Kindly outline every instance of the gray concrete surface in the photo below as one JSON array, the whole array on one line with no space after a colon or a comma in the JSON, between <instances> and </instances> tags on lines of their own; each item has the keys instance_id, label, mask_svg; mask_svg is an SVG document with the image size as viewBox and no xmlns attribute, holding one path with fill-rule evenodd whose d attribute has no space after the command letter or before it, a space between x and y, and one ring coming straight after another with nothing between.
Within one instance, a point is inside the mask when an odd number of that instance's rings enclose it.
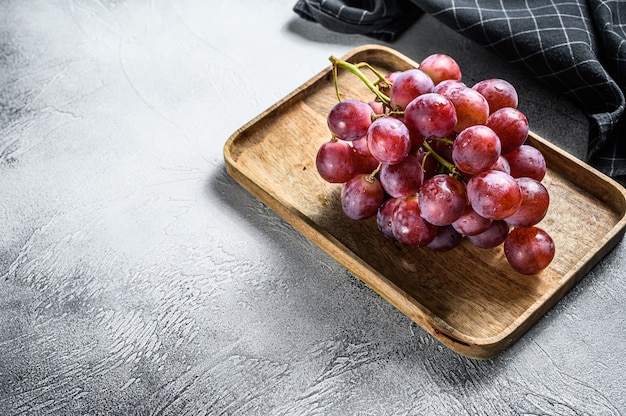
<instances>
[{"instance_id":1,"label":"gray concrete surface","mask_svg":"<svg viewBox=\"0 0 626 416\"><path fill-rule=\"evenodd\" d=\"M445 348L239 186L225 172L222 153L224 143L235 130L328 65L327 58L372 41L361 36L338 36L292 14L292 0L211 2L126 0L93 2L46 0L1 0L0 4L0 415L14 415L618 415L626 413L625 377L626 329L626 250L622 242L511 348L490 361L469 360ZM533 130L576 155L584 155L587 121L577 108L516 69L425 16L392 46L417 60L436 51L456 56L468 80L500 75L516 85Z\"/></svg>"}]
</instances>

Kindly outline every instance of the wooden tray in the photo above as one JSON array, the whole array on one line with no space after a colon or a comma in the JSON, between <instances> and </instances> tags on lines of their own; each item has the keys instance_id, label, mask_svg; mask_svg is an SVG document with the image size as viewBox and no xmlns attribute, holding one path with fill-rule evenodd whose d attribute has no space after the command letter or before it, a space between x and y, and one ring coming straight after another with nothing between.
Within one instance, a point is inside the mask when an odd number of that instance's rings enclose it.
<instances>
[{"instance_id":1,"label":"wooden tray","mask_svg":"<svg viewBox=\"0 0 626 416\"><path fill-rule=\"evenodd\" d=\"M238 182L402 312L450 349L469 357L485 359L497 355L520 337L581 278L620 241L625 231L626 191L616 182L534 134L529 134L529 143L539 148L547 159L548 171L543 182L550 192L551 204L547 215L540 224L555 240L556 256L549 268L535 276L523 276L513 271L507 263L501 247L487 250L477 248L466 242L449 252L439 253L423 248L408 248L384 239L376 228L375 219L356 221L348 219L341 211L339 196L341 185L328 184L319 177L315 167L315 157L319 146L330 138L325 118L329 110L337 101L329 67L317 75L234 133L225 144L224 155L227 172ZM415 67L417 63L390 48L368 45L353 50L341 59L356 63L366 61L385 73ZM372 93L353 74L340 70L340 88L346 97L369 99Z\"/></svg>"}]
</instances>

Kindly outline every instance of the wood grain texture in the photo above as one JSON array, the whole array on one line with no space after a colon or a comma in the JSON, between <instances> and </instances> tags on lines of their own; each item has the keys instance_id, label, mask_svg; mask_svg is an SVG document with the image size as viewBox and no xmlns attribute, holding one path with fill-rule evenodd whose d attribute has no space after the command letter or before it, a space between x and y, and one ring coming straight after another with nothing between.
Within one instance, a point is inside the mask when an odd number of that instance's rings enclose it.
<instances>
[{"instance_id":1,"label":"wood grain texture","mask_svg":"<svg viewBox=\"0 0 626 416\"><path fill-rule=\"evenodd\" d=\"M501 247L487 250L477 248L465 241L458 249L439 254L426 249L406 247L386 240L376 231L375 220L351 221L342 214L339 198L340 185L326 183L317 174L314 163L318 146L329 138L325 115L336 101L329 69L316 76L233 134L225 144L224 153L227 169L230 175L400 310L447 346L460 353L474 358L492 358L513 343L550 308L622 238L626 224L626 191L617 183L533 133L529 134L528 143L540 149L546 159L548 171L543 182L550 193L551 203L547 216L540 224L555 240L557 255L549 268L534 276L522 276L508 266ZM368 62L385 73L417 66L416 62L387 47L367 45L351 51L343 59L353 62ZM353 75L340 70L339 86L343 96L367 100L370 96L365 86Z\"/></svg>"}]
</instances>

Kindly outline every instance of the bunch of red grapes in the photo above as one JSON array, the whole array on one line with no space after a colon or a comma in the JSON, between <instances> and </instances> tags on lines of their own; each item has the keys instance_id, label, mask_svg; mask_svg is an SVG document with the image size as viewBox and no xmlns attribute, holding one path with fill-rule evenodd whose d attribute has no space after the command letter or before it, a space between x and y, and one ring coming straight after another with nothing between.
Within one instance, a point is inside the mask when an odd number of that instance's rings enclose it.
<instances>
[{"instance_id":1,"label":"bunch of red grapes","mask_svg":"<svg viewBox=\"0 0 626 416\"><path fill-rule=\"evenodd\" d=\"M457 62L446 54L433 54L424 59L417 68L382 74L366 63L353 64L331 57L339 102L328 112L327 120L332 138L320 146L316 158L316 168L326 182L342 184L341 203L344 214L356 221L376 216L377 229L387 238L409 246L425 247L437 251L450 251L465 239L475 246L486 249L502 245L505 255L512 268L521 274L536 274L547 267L555 256L555 246L552 237L537 225L546 215L549 205L549 194L542 181L546 173L546 161L538 149L526 143L529 127L527 117L518 108L517 90L506 80L494 78L483 80L470 87L461 81L462 74ZM340 98L336 75L337 68L347 69L360 77L374 94L372 101ZM378 78L374 83L364 76L362 68L370 69Z\"/></svg>"}]
</instances>

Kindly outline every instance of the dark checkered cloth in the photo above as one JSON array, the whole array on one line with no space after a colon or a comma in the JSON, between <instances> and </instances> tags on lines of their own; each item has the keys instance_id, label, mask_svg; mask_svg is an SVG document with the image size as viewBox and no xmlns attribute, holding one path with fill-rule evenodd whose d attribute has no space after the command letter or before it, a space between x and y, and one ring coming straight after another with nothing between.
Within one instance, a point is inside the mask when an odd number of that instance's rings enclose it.
<instances>
[{"instance_id":1,"label":"dark checkered cloth","mask_svg":"<svg viewBox=\"0 0 626 416\"><path fill-rule=\"evenodd\" d=\"M477 0L298 0L293 10L302 17L317 22L331 30L344 33L358 33L391 42L413 23L422 11L430 14L455 30L496 53L510 63L523 65L536 77L576 102L590 118L590 131L588 143L588 163L611 176L626 176L626 118L625 111L626 71L626 0L529 0L525 1Z\"/></svg>"}]
</instances>

